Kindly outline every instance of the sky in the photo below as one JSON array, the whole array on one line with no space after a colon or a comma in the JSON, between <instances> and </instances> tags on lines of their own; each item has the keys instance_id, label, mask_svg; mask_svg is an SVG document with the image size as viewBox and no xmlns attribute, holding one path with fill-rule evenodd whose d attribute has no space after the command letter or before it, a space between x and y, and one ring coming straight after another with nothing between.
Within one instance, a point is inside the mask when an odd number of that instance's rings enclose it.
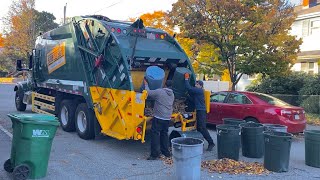
<instances>
[{"instance_id":1,"label":"sky","mask_svg":"<svg viewBox=\"0 0 320 180\"><path fill-rule=\"evenodd\" d=\"M60 23L60 21L63 17L63 9L67 2L67 11L66 16L70 17L82 15L89 15L96 14L103 15L115 20L126 20L130 18L136 18L145 13L152 12L157 10L161 10L165 11L167 10L171 10L172 6L177 0L35 0L36 2L35 8L39 11L46 11L52 13L57 19L57 23ZM7 14L12 1L13 0L1 0L0 11L0 21ZM301 0L289 0L297 5ZM0 30L2 29L2 25L0 22Z\"/></svg>"}]
</instances>

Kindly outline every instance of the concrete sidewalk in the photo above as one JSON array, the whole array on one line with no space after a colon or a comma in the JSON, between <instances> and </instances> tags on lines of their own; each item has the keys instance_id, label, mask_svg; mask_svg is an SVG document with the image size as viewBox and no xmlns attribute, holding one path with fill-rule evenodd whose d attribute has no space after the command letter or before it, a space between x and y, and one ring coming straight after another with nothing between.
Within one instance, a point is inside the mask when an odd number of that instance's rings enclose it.
<instances>
[{"instance_id":1,"label":"concrete sidewalk","mask_svg":"<svg viewBox=\"0 0 320 180\"><path fill-rule=\"evenodd\" d=\"M6 160L10 158L11 142L11 138L6 134L2 131L0 129L0 155L1 153L0 160L1 163L0 168L0 178L1 180L10 179L12 178L10 173L7 173L3 168L3 164Z\"/></svg>"}]
</instances>

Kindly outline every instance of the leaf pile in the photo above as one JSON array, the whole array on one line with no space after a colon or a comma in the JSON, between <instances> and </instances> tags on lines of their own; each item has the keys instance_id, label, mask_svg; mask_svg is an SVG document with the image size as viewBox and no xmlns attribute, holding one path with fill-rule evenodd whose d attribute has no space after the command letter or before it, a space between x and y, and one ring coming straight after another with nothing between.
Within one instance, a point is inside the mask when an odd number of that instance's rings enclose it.
<instances>
[{"instance_id":1,"label":"leaf pile","mask_svg":"<svg viewBox=\"0 0 320 180\"><path fill-rule=\"evenodd\" d=\"M168 158L164 156L160 156L160 160L162 160L165 165L171 165L169 166L173 165L173 161L172 157Z\"/></svg>"},{"instance_id":2,"label":"leaf pile","mask_svg":"<svg viewBox=\"0 0 320 180\"><path fill-rule=\"evenodd\" d=\"M264 168L263 164L257 163L258 162L248 163L250 162L237 161L225 158L217 160L203 161L202 164L202 168L207 169L211 173L220 173L239 174L243 174L245 173L249 175L258 175L267 174L270 172Z\"/></svg>"}]
</instances>

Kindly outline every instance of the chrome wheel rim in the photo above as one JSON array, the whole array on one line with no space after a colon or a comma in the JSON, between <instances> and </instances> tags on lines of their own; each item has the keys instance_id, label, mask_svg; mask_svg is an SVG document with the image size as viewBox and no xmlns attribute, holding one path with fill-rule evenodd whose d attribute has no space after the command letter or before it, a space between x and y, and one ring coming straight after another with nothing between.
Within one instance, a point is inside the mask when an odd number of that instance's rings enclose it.
<instances>
[{"instance_id":1,"label":"chrome wheel rim","mask_svg":"<svg viewBox=\"0 0 320 180\"><path fill-rule=\"evenodd\" d=\"M87 121L85 113L82 111L80 111L77 116L77 123L79 131L83 133L83 131L84 133L87 127Z\"/></svg>"},{"instance_id":2,"label":"chrome wheel rim","mask_svg":"<svg viewBox=\"0 0 320 180\"><path fill-rule=\"evenodd\" d=\"M62 107L60 115L62 125L67 125L68 121L68 110L65 105L64 107L63 105L63 109Z\"/></svg>"}]
</instances>

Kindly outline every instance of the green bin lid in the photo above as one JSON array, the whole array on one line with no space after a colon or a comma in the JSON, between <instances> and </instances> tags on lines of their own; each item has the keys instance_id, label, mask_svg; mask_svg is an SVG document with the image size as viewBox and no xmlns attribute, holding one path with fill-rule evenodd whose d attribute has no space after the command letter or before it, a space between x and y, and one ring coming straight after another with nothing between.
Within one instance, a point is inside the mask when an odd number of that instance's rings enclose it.
<instances>
[{"instance_id":1,"label":"green bin lid","mask_svg":"<svg viewBox=\"0 0 320 180\"><path fill-rule=\"evenodd\" d=\"M41 114L33 114L29 113L29 114L24 113L22 114L8 114L8 116L12 119L14 119L24 123L43 124L59 125L59 123L56 117L51 115Z\"/></svg>"}]
</instances>

